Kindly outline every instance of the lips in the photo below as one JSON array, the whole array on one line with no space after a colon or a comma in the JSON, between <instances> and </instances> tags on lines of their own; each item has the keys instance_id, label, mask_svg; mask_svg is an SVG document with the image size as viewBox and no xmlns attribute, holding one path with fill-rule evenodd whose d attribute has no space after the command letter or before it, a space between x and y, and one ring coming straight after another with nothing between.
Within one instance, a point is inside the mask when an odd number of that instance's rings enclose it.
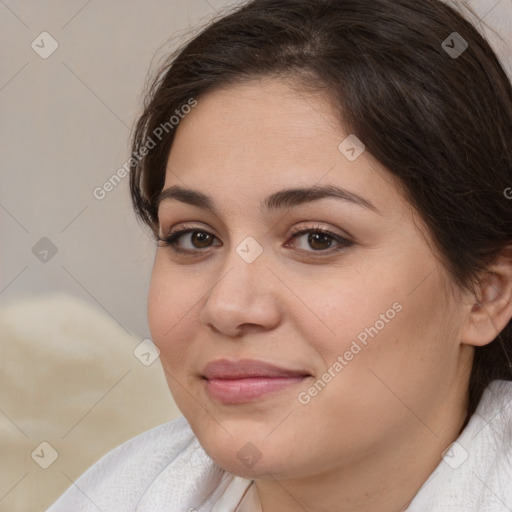
<instances>
[{"instance_id":1,"label":"lips","mask_svg":"<svg viewBox=\"0 0 512 512\"><path fill-rule=\"evenodd\" d=\"M303 370L280 367L266 362L249 359L232 360L220 359L208 363L204 369L202 375L208 396L213 400L224 405L237 405L261 400L270 395L275 395L286 390L291 387L301 384L310 374Z\"/></svg>"},{"instance_id":2,"label":"lips","mask_svg":"<svg viewBox=\"0 0 512 512\"><path fill-rule=\"evenodd\" d=\"M224 359L220 359L208 363L202 372L202 376L207 379L241 379L255 377L265 377L269 378L286 377L302 377L311 375L307 371L285 368L261 361L250 359L230 360Z\"/></svg>"}]
</instances>

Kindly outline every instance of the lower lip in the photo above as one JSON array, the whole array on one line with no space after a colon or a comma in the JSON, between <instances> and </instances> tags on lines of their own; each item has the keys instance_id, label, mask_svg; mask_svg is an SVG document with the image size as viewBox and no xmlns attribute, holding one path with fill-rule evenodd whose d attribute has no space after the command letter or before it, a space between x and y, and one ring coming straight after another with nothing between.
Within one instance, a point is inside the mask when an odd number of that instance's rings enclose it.
<instances>
[{"instance_id":1,"label":"lower lip","mask_svg":"<svg viewBox=\"0 0 512 512\"><path fill-rule=\"evenodd\" d=\"M277 392L302 382L307 376L298 376L296 377L256 377L237 379L212 379L206 380L206 385L207 391L211 398L225 404L241 404L259 399L269 394Z\"/></svg>"}]
</instances>

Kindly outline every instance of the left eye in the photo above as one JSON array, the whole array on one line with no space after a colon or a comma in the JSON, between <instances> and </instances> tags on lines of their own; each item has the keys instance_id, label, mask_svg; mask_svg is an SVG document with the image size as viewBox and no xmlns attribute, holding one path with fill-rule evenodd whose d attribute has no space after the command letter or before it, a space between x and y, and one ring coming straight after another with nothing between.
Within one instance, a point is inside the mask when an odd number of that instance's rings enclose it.
<instances>
[{"instance_id":1,"label":"left eye","mask_svg":"<svg viewBox=\"0 0 512 512\"><path fill-rule=\"evenodd\" d=\"M332 252L328 250L335 244L346 247L352 244L350 241L338 235L323 229L315 228L317 229L305 229L296 231L293 233L291 238L296 239L304 238L306 244L314 250L310 251L306 248L300 246L300 249L308 252ZM333 250L339 250L342 247L339 247Z\"/></svg>"},{"instance_id":2,"label":"left eye","mask_svg":"<svg viewBox=\"0 0 512 512\"><path fill-rule=\"evenodd\" d=\"M207 231L195 229L185 229L171 233L165 237L158 236L158 241L161 242L161 247L170 247L174 252L181 253L205 252L203 250L212 247L212 242L219 239ZM329 231L317 228L313 229L308 229L296 230L291 236L291 240L304 239L299 250L307 252L331 252L352 245L351 241ZM188 248L179 243L180 239L188 240ZM305 243L314 250L312 251L304 247ZM332 249L336 243L339 247ZM289 246L288 242L285 247ZM223 244L216 244L218 246Z\"/></svg>"}]
</instances>

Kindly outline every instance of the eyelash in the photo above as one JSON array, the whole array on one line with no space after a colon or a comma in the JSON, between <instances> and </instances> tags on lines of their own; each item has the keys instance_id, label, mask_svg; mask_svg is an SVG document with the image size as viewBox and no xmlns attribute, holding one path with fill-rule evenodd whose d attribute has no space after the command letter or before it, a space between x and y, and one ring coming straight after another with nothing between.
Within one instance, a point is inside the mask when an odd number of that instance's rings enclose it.
<instances>
[{"instance_id":1,"label":"eyelash","mask_svg":"<svg viewBox=\"0 0 512 512\"><path fill-rule=\"evenodd\" d=\"M308 251L304 250L299 250L300 252L324 255L329 255L340 251L353 245L353 242L341 236L324 229L320 226L304 229L300 226L293 229L290 238L297 238L305 234L312 233L326 235L340 245L338 247L315 251L315 250ZM158 247L167 247L176 253L189 255L193 255L199 253L208 251L212 246L202 249L189 250L180 248L178 244L179 239L186 234L193 233L205 233L215 238L216 237L204 229L196 228L190 228L186 229L181 229L170 233L166 236L162 237L157 234L157 241L162 243Z\"/></svg>"}]
</instances>

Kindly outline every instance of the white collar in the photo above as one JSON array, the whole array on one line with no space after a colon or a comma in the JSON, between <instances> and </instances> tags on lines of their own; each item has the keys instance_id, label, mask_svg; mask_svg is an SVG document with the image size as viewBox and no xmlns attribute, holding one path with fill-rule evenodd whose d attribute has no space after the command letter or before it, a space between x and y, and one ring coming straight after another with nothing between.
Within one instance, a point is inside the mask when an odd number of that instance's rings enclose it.
<instances>
[{"instance_id":1,"label":"white collar","mask_svg":"<svg viewBox=\"0 0 512 512\"><path fill-rule=\"evenodd\" d=\"M210 512L225 512L230 509L234 512L262 512L261 503L254 484L254 481L235 476L217 502L216 501ZM231 508L236 504L235 509Z\"/></svg>"}]
</instances>

